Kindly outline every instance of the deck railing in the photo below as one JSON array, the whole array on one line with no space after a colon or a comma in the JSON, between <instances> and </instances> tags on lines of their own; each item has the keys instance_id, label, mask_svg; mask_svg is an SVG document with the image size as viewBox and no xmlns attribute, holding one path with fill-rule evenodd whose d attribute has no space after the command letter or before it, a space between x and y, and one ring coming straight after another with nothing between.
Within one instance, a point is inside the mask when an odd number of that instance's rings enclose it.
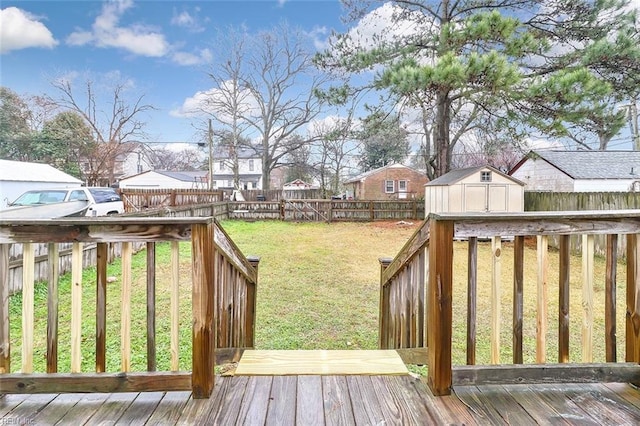
<instances>
[{"instance_id":1,"label":"deck railing","mask_svg":"<svg viewBox=\"0 0 640 426\"><path fill-rule=\"evenodd\" d=\"M428 382L435 395L450 394L452 384L476 384L562 382L608 382L615 381L640 383L640 231L640 210L620 211L562 212L534 212L507 214L431 214L394 259L381 259L380 348L418 348L420 362L428 366ZM571 264L570 237L576 235L582 238L581 250L582 312L570 312ZM453 284L466 286L466 343L453 340ZM626 269L626 313L617 309L616 291L619 260L617 247L619 237L627 240ZM512 362L505 364L501 357L502 299L505 295L513 301L510 327ZM551 284L557 283L558 324L557 329L557 365L547 355L548 337L555 334L548 328ZM511 250L502 240L513 241L513 294L501 295L501 267L505 249ZM602 283L594 279L594 235L606 235L607 245ZM596 310L604 319L604 363L594 363L594 317ZM489 365L476 365L477 334L479 323L488 324L488 333ZM570 360L570 314L582 316L581 343L571 342L581 352L581 361ZM618 363L616 321L625 319L625 363ZM465 267L454 269L454 243L460 239L468 241L466 260L456 260ZM526 334L523 313L525 307L535 310L535 326L532 335ZM466 366L453 366L452 358L453 342L456 348L466 347ZM489 293L488 312L481 313L482 322L477 311L479 287ZM549 236L558 236L557 265L550 269ZM479 240L491 240L490 257L479 259ZM535 284L534 306L525 305L524 289ZM604 293L604 306L594 306L593 295L596 284ZM525 241L536 246L536 260L525 259ZM478 265L489 266L489 276L479 280ZM525 271L535 268L536 282L525 282ZM536 354L534 363L522 365L524 352ZM557 282L551 273L552 269L557 273Z\"/></svg>"},{"instance_id":2,"label":"deck railing","mask_svg":"<svg viewBox=\"0 0 640 426\"><path fill-rule=\"evenodd\" d=\"M257 268L258 260L248 261L213 218L108 218L0 221L0 393L112 392L190 390L196 398L208 397L213 389L214 367L218 348L237 349L253 346ZM21 324L18 328L21 366L11 364L10 301L8 284L9 244L23 243L23 287L21 293ZM35 291L33 246L37 243L48 243L49 268L46 286L46 336L42 337L34 325L34 297ZM58 243L73 242L70 306L59 306ZM97 243L97 262L95 280L83 278L83 244ZM107 274L109 244L121 244L121 269L118 282L112 283ZM169 320L170 347L168 353L157 354L156 319L161 315ZM119 370L107 372L107 355L114 356L118 338L106 335L118 322L120 331ZM146 269L134 276L136 269L132 264L134 243L146 244ZM191 344L191 371L180 371L179 346ZM141 281L146 291L145 307L132 304L132 287ZM59 372L59 344L64 341L70 363L70 371ZM181 269L180 241L191 241L191 260ZM160 264L156 258L156 244L160 242L169 242L169 257ZM145 327L146 347L132 347L132 331L137 332ZM191 297L190 320L181 322L180 300ZM87 286L95 286L95 298L90 307L83 301L83 288ZM34 372L34 355L45 352L46 370ZM86 352L95 353L95 368L86 372ZM134 322L133 311L146 309L146 323ZM190 342L180 341L181 325L191 327ZM146 358L146 371L132 371L133 361ZM159 356L169 360L169 371L156 371ZM95 317L95 330L83 330L83 321L89 317ZM61 330L59 317L69 317L70 326ZM191 281L190 293L180 289L180 281ZM158 268L164 268L165 279L157 283ZM157 300L168 295L168 306L155 304ZM119 303L113 296L106 298L109 292L120 293ZM35 343L46 341L46 350ZM44 284L38 284L38 294ZM94 338L94 343L82 341Z\"/></svg>"}]
</instances>

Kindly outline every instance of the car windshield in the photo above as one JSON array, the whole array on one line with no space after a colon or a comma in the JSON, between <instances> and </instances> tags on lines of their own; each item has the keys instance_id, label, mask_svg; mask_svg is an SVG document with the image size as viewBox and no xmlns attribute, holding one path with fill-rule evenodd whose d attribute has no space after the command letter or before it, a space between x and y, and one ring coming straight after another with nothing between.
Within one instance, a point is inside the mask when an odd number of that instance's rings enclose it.
<instances>
[{"instance_id":1,"label":"car windshield","mask_svg":"<svg viewBox=\"0 0 640 426\"><path fill-rule=\"evenodd\" d=\"M43 190L39 191L30 191L23 194L11 204L13 205L18 206L24 206L42 204L48 204L52 203L63 202L67 191L63 190Z\"/></svg>"},{"instance_id":2,"label":"car windshield","mask_svg":"<svg viewBox=\"0 0 640 426\"><path fill-rule=\"evenodd\" d=\"M114 189L110 188L89 188L89 190L95 199L96 203L103 203L117 201L121 201L120 197Z\"/></svg>"}]
</instances>

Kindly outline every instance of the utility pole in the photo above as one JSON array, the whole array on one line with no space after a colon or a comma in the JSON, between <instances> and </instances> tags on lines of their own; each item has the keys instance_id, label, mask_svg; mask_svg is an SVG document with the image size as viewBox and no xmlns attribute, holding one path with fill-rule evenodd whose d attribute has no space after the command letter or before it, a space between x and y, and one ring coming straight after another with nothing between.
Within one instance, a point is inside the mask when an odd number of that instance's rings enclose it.
<instances>
[{"instance_id":1,"label":"utility pole","mask_svg":"<svg viewBox=\"0 0 640 426\"><path fill-rule=\"evenodd\" d=\"M633 97L630 106L630 117L631 130L633 142L634 150L636 151L640 151L640 135L639 124L638 109L637 105L638 99L637 97Z\"/></svg>"},{"instance_id":2,"label":"utility pole","mask_svg":"<svg viewBox=\"0 0 640 426\"><path fill-rule=\"evenodd\" d=\"M209 158L209 177L208 181L209 191L213 191L214 187L213 170L214 172L213 165L214 161L213 156L213 134L212 121L213 120L209 119L208 124L208 136Z\"/></svg>"}]
</instances>

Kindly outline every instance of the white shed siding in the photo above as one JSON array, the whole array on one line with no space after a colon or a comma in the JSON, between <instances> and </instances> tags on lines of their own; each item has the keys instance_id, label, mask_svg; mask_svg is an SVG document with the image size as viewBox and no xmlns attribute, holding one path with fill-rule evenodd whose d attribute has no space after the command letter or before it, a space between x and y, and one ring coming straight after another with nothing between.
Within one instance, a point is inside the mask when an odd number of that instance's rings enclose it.
<instances>
[{"instance_id":1,"label":"white shed siding","mask_svg":"<svg viewBox=\"0 0 640 426\"><path fill-rule=\"evenodd\" d=\"M525 190L531 191L574 192L574 180L569 176L543 160L528 159L511 175L525 184Z\"/></svg>"},{"instance_id":2,"label":"white shed siding","mask_svg":"<svg viewBox=\"0 0 640 426\"><path fill-rule=\"evenodd\" d=\"M189 182L176 179L170 177L156 172L151 171L127 178L120 181L120 188L156 189L179 188L194 188L194 182Z\"/></svg>"},{"instance_id":3,"label":"white shed siding","mask_svg":"<svg viewBox=\"0 0 640 426\"><path fill-rule=\"evenodd\" d=\"M427 213L454 212L519 212L524 210L524 194L523 185L511 178L489 168L481 168L476 172L463 177L458 180L451 181L452 178L444 180L442 184L433 183L425 186L425 205ZM491 182L481 182L481 175L482 171L491 171Z\"/></svg>"}]
</instances>

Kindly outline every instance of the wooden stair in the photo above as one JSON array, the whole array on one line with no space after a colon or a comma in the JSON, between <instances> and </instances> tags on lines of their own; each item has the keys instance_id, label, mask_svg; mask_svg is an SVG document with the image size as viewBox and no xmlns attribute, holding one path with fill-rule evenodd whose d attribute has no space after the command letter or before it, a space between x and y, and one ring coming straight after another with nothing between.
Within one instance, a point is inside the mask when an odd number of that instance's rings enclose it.
<instances>
[{"instance_id":1,"label":"wooden stair","mask_svg":"<svg viewBox=\"0 0 640 426\"><path fill-rule=\"evenodd\" d=\"M409 373L402 360L395 350L245 350L235 371L235 375L247 376L264 375L274 376L287 375L405 375Z\"/></svg>"}]
</instances>

